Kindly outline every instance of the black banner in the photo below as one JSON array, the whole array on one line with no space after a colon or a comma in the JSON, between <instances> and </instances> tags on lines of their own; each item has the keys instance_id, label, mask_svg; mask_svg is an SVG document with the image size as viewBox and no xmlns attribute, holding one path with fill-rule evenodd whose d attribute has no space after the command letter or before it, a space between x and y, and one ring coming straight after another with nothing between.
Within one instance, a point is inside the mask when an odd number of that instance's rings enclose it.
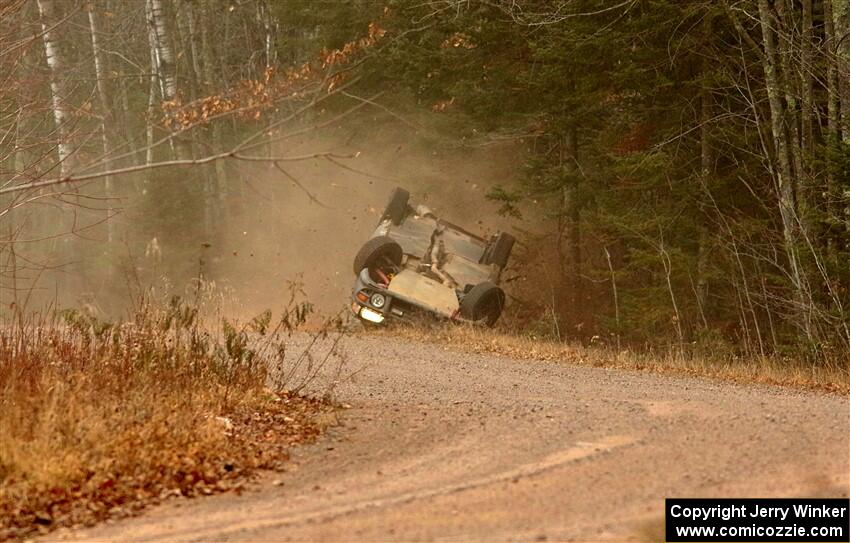
<instances>
[{"instance_id":1,"label":"black banner","mask_svg":"<svg viewBox=\"0 0 850 543\"><path fill-rule=\"evenodd\" d=\"M683 542L828 542L833 543L850 542L850 500L846 499L665 499L666 527L666 541L670 543Z\"/></svg>"}]
</instances>

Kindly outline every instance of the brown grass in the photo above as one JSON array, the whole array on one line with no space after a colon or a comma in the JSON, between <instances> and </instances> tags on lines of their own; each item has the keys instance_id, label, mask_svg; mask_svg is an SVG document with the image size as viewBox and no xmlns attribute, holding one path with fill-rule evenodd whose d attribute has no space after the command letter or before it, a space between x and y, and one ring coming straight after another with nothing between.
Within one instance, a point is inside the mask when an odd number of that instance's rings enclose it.
<instances>
[{"instance_id":1,"label":"brown grass","mask_svg":"<svg viewBox=\"0 0 850 543\"><path fill-rule=\"evenodd\" d=\"M767 384L802 389L811 389L850 395L850 367L826 364L814 364L791 358L742 358L672 353L641 353L627 350L618 351L609 347L585 346L468 325L445 324L419 327L401 325L379 330L374 333L397 335L413 340L437 343L449 349L465 352L498 354L526 360L542 360L588 366L614 368L637 371L712 378L730 382Z\"/></svg>"},{"instance_id":2,"label":"brown grass","mask_svg":"<svg viewBox=\"0 0 850 543\"><path fill-rule=\"evenodd\" d=\"M240 488L246 475L259 468L274 467L286 459L286 447L319 434L312 415L329 407L320 402L273 391L266 387L269 369L282 363L284 350L281 332L303 317L300 308L288 313L275 325L267 313L240 328L225 321L217 334L203 326L197 309L176 301L162 308L143 303L128 322L111 326L77 312L68 312L51 322L19 319L0 328L0 541L62 526L89 524L107 517L132 514L145 505L173 495L190 496Z\"/></svg>"}]
</instances>

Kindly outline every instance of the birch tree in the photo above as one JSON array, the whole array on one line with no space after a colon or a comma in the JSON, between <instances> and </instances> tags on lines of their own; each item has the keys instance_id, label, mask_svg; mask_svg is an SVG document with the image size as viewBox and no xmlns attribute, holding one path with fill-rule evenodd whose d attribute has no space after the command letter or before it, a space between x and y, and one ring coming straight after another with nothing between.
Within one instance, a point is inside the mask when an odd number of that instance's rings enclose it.
<instances>
[{"instance_id":1,"label":"birch tree","mask_svg":"<svg viewBox=\"0 0 850 543\"><path fill-rule=\"evenodd\" d=\"M163 100L171 105L177 105L180 99L176 74L177 70L170 32L163 0L147 0L151 42L154 49L153 56L156 62L158 78L161 84ZM207 179L199 179L192 169L187 174L191 182L200 182L202 187L204 230L208 236L213 234L216 214L214 185ZM182 137L178 136L171 139L177 160L188 160L194 155L191 143Z\"/></svg>"},{"instance_id":2,"label":"birch tree","mask_svg":"<svg viewBox=\"0 0 850 543\"><path fill-rule=\"evenodd\" d=\"M64 72L65 63L56 31L54 26L58 21L53 0L37 0L39 10L46 61L50 74L51 105L57 137L57 146L61 175L66 175L70 170L71 164L69 160L73 151L70 139L71 129L71 120L70 109L67 103L68 93Z\"/></svg>"},{"instance_id":3,"label":"birch tree","mask_svg":"<svg viewBox=\"0 0 850 543\"><path fill-rule=\"evenodd\" d=\"M555 10L545 2L466 2L397 3L390 11L372 2L333 2L318 10L308 1L241 0L224 4L194 0L105 0L79 3L39 0L11 13L1 1L2 27L20 31L21 38L6 38L0 51L30 46L26 59L5 70L0 134L5 180L0 195L41 194L37 235L68 227L51 214L58 209L91 218L83 208L46 199L54 190L105 182L107 196L120 178L145 176L147 183L128 195L127 219L138 209L145 236L157 235L168 251L224 239L219 224L243 221L243 214L229 212L251 202L251 191L229 175L243 161L274 163L276 144L288 134L310 129L299 120L345 129L331 119L355 100L377 120L404 104L404 116L440 115L463 124L463 133L442 134L460 147L518 142L527 176L508 190L490 193L534 220L534 249L546 271L537 318L585 325L558 329L564 335L609 337L611 317L616 316L616 334L625 341L659 345L715 339L733 344L737 353L767 353L793 345L808 354L829 352L834 330L846 325L850 300L848 184L850 154L850 0L786 0L607 2L600 0L561 2ZM393 42L360 55L361 32L389 31ZM606 279L616 270L616 308L599 296L600 272ZM85 243L63 255L84 259ZM357 55L340 70L336 58ZM674 302L675 328L670 325L670 302ZM173 232L182 240L167 240L160 233ZM251 129L249 150L240 146ZM58 143L62 172L55 167Z\"/></svg>"},{"instance_id":4,"label":"birch tree","mask_svg":"<svg viewBox=\"0 0 850 543\"><path fill-rule=\"evenodd\" d=\"M147 0L149 23L151 29L157 62L157 70L162 86L163 100L171 101L177 98L178 87L177 87L175 58L165 12L162 0Z\"/></svg>"},{"instance_id":5,"label":"birch tree","mask_svg":"<svg viewBox=\"0 0 850 543\"><path fill-rule=\"evenodd\" d=\"M264 30L264 48L265 66L267 70L273 68L277 63L277 36L279 29L279 25L272 16L271 11L271 7L268 0L257 0L257 18Z\"/></svg>"},{"instance_id":6,"label":"birch tree","mask_svg":"<svg viewBox=\"0 0 850 543\"><path fill-rule=\"evenodd\" d=\"M95 73L96 83L100 107L100 127L104 165L107 171L111 168L112 163L111 158L112 152L110 127L113 119L111 102L107 86L105 60L99 42L99 30L98 17L93 4L88 4L87 9ZM114 223L112 219L113 211L112 205L113 199L112 177L107 174L104 178L104 190L107 201L107 215L106 219L107 239L109 243L114 242Z\"/></svg>"}]
</instances>

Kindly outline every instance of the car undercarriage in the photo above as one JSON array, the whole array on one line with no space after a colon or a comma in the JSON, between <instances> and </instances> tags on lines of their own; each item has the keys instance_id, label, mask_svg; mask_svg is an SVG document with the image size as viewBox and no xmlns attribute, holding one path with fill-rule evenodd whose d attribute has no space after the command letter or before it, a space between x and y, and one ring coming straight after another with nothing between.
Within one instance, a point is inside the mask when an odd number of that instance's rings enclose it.
<instances>
[{"instance_id":1,"label":"car undercarriage","mask_svg":"<svg viewBox=\"0 0 850 543\"><path fill-rule=\"evenodd\" d=\"M491 326L499 319L505 302L505 294L498 284L514 243L514 238L508 233L496 233L487 240L439 217L426 206L410 206L408 191L396 187L371 238L361 248L354 259L355 284L352 295L352 311L365 322L379 324L390 318L408 318L417 314L428 314L439 318L470 321Z\"/></svg>"}]
</instances>

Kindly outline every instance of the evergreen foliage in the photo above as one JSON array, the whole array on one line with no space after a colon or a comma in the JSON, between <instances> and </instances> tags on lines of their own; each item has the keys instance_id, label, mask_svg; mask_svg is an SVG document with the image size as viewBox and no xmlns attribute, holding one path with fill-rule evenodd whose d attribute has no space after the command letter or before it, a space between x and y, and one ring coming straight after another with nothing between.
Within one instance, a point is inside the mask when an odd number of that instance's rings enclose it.
<instances>
[{"instance_id":1,"label":"evergreen foliage","mask_svg":"<svg viewBox=\"0 0 850 543\"><path fill-rule=\"evenodd\" d=\"M736 2L697 0L467 0L314 2L143 0L97 4L102 48L109 51L106 86L109 103L99 107L86 85L70 73L94 74L83 3L53 2L53 19L74 22L59 33L64 72L46 70L44 49L12 46L0 58L17 85L2 94L4 132L42 138L42 143L2 141L4 176L14 183L43 178L56 163L42 160L57 137L47 107L36 108L27 100L50 104L51 81L60 82L74 114L78 156L89 159L104 151L95 135L104 117L112 168L209 154L233 147L264 122L271 126L344 83L357 95L414 96L417 106L448 118L452 141L474 143L485 136L522 140L527 148L526 176L521 183L495 187L489 194L510 216L546 220L547 228L528 236L524 244L556 267L552 300L542 302L536 316L554 315L559 335L615 337L649 346L665 345L685 350L723 344L745 354L803 353L817 359L838 359L850 349L847 306L850 302L850 102L845 0L743 0ZM177 230L170 242L180 245L202 236L213 240L232 210L226 194L240 189L230 182L227 166L206 166L190 184L178 169L156 178L138 173L140 219L148 223L146 236ZM6 45L46 23L33 6L22 5L1 24ZM188 139L168 116L176 111L201 119ZM179 98L170 100L163 84L174 69ZM340 112L351 103L327 99L321 106ZM173 68L167 62L166 44L176 52ZM168 141L146 156L150 142Z\"/></svg>"}]
</instances>

